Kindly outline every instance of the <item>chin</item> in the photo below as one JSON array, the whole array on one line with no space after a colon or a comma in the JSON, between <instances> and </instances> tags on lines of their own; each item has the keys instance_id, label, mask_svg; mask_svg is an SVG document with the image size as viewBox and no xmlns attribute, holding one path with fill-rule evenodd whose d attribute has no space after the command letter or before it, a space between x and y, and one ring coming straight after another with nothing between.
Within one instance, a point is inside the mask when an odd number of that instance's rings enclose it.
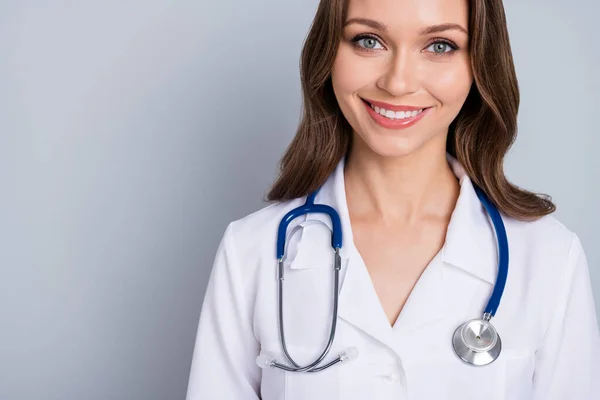
<instances>
[{"instance_id":1,"label":"chin","mask_svg":"<svg viewBox=\"0 0 600 400\"><path fill-rule=\"evenodd\" d=\"M401 157L406 156L414 152L424 144L422 143L417 143L409 138L405 137L371 137L368 141L361 140L361 145L367 147L370 152L382 157Z\"/></svg>"}]
</instances>

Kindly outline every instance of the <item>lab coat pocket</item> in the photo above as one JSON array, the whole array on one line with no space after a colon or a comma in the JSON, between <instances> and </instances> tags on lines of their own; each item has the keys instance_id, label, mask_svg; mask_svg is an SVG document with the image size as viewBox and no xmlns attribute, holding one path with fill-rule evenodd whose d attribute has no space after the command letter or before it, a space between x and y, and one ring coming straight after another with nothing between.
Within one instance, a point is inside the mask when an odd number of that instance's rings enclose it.
<instances>
[{"instance_id":1,"label":"lab coat pocket","mask_svg":"<svg viewBox=\"0 0 600 400\"><path fill-rule=\"evenodd\" d=\"M304 373L286 372L286 394L285 399L292 400L319 400L342 399L340 392L340 369L344 365L336 365L319 372Z\"/></svg>"},{"instance_id":2,"label":"lab coat pocket","mask_svg":"<svg viewBox=\"0 0 600 400\"><path fill-rule=\"evenodd\" d=\"M282 399L289 400L321 400L341 399L340 390L340 367L344 366L339 363L322 371L316 372L297 372L285 371L278 368L269 367L263 368L261 395L264 400L278 400ZM294 361L303 366L311 362L316 358L318 349L299 346L288 346L288 350ZM273 344L264 347L261 353L269 357L274 357L280 364L291 365L284 357L279 344ZM337 354L332 351L320 365L323 365L335 358Z\"/></svg>"},{"instance_id":3,"label":"lab coat pocket","mask_svg":"<svg viewBox=\"0 0 600 400\"><path fill-rule=\"evenodd\" d=\"M286 385L286 371L277 368L269 367L264 364L261 364L262 371L261 388L261 400L274 400L285 399ZM269 357L273 356L273 353L268 351L261 351L261 356L265 357ZM257 363L261 363L261 360L257 360ZM277 361L281 361L279 357Z\"/></svg>"},{"instance_id":4,"label":"lab coat pocket","mask_svg":"<svg viewBox=\"0 0 600 400\"><path fill-rule=\"evenodd\" d=\"M504 390L506 399L517 400L524 400L533 398L533 376L535 368L535 357L533 353L527 350L507 349L505 351L504 367L505 371L504 378Z\"/></svg>"},{"instance_id":5,"label":"lab coat pocket","mask_svg":"<svg viewBox=\"0 0 600 400\"><path fill-rule=\"evenodd\" d=\"M414 399L426 399L439 398L467 400L472 399L513 400L530 398L530 391L531 381L526 374L532 367L533 357L527 352L510 349L504 349L497 360L485 366L476 367L465 363L454 357L445 357L431 358L407 365L407 386L409 398Z\"/></svg>"}]
</instances>

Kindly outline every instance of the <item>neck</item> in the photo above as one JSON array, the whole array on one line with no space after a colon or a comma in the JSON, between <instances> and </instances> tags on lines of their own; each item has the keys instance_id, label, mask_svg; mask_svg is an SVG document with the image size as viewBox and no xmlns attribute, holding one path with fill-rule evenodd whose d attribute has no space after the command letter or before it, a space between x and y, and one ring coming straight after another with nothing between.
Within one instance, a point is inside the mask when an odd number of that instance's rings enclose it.
<instances>
[{"instance_id":1,"label":"neck","mask_svg":"<svg viewBox=\"0 0 600 400\"><path fill-rule=\"evenodd\" d=\"M408 155L400 157L383 157L371 151L363 151L354 146L346 161L344 175L348 207L353 215L374 222L389 224L401 223L406 224L416 224L425 219L438 218L449 219L454 208L460 189L458 181L447 162L445 147L430 148L424 147Z\"/></svg>"}]
</instances>

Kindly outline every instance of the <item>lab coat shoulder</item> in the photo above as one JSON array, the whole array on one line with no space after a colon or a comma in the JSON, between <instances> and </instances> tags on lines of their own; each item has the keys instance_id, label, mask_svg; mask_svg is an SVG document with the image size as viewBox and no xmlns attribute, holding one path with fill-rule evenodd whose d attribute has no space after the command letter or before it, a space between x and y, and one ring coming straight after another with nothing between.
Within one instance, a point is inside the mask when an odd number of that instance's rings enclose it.
<instances>
[{"instance_id":1,"label":"lab coat shoulder","mask_svg":"<svg viewBox=\"0 0 600 400\"><path fill-rule=\"evenodd\" d=\"M509 277L506 290L513 295L507 297L520 300L521 326L528 326L529 338L535 354L536 366L534 379L535 399L555 399L570 398L585 399L600 398L600 336L586 255L580 237L552 215L548 215L533 221L522 221L506 218L507 235L509 239L510 256Z\"/></svg>"},{"instance_id":2,"label":"lab coat shoulder","mask_svg":"<svg viewBox=\"0 0 600 400\"><path fill-rule=\"evenodd\" d=\"M303 204L303 198L273 203L230 223L226 231L224 240L238 261L237 271L240 275L240 281L244 287L244 292L247 296L246 303L250 305L255 303L257 292L261 287L261 283L267 274L274 274L276 270L276 252L277 234L279 223L289 211Z\"/></svg>"},{"instance_id":3,"label":"lab coat shoulder","mask_svg":"<svg viewBox=\"0 0 600 400\"><path fill-rule=\"evenodd\" d=\"M503 216L505 222L510 252L510 274L519 279L524 285L529 285L530 290L532 284L538 284L544 291L555 292L561 284L561 278L570 266L568 259L575 234L552 215L547 215L532 221L525 221Z\"/></svg>"},{"instance_id":4,"label":"lab coat shoulder","mask_svg":"<svg viewBox=\"0 0 600 400\"><path fill-rule=\"evenodd\" d=\"M558 306L560 299L557 295L566 290L565 279L574 274L576 269L583 269L587 273L587 265L580 265L576 262L581 256L585 257L583 248L576 234L561 222L554 215L547 215L532 221L525 221L503 216L505 222L510 251L509 258L509 277L507 283L507 290L520 294L511 297L529 301L521 301L521 307L527 307L528 318L538 320L537 326L536 339L543 337Z\"/></svg>"},{"instance_id":5,"label":"lab coat shoulder","mask_svg":"<svg viewBox=\"0 0 600 400\"><path fill-rule=\"evenodd\" d=\"M229 223L217 249L201 311L193 355L186 400L198 400L211 398L228 399L260 399L260 370L254 362L260 350L260 337L255 330L257 295L264 281L273 283L276 279L264 279L267 269L275 272L277 226L282 217L291 209L298 205L300 199L286 202L274 203L240 219Z\"/></svg>"}]
</instances>

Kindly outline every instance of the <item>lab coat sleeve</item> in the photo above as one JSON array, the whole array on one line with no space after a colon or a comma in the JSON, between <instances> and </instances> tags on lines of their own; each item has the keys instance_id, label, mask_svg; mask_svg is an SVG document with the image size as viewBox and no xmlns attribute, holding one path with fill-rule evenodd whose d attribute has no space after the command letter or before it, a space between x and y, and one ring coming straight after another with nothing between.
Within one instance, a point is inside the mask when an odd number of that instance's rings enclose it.
<instances>
[{"instance_id":1,"label":"lab coat sleeve","mask_svg":"<svg viewBox=\"0 0 600 400\"><path fill-rule=\"evenodd\" d=\"M211 399L236 400L260 399L260 368L254 363L260 349L253 333L249 308L246 300L242 277L232 234L232 223L227 228L218 248L205 295L199 321L193 354L186 400L207 400Z\"/></svg>"},{"instance_id":2,"label":"lab coat sleeve","mask_svg":"<svg viewBox=\"0 0 600 400\"><path fill-rule=\"evenodd\" d=\"M572 234L566 268L562 272L559 284L560 290L555 294L554 313L541 345L536 352L536 364L533 382L535 400L570 399L584 400L600 399L600 337L592 292L588 266L585 254L580 241L576 234Z\"/></svg>"}]
</instances>

